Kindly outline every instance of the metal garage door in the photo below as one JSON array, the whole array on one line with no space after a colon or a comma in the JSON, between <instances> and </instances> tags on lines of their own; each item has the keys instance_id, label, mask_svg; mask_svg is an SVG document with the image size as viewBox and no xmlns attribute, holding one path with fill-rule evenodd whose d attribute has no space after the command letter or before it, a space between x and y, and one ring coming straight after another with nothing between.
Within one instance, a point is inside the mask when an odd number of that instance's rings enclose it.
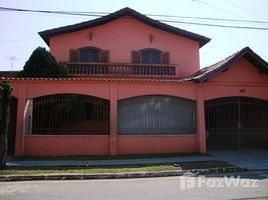
<instances>
[{"instance_id":1,"label":"metal garage door","mask_svg":"<svg viewBox=\"0 0 268 200\"><path fill-rule=\"evenodd\" d=\"M237 149L260 148L268 148L268 101L247 97L223 97L225 98L220 98L206 101L205 104L206 135L207 141L207 146L209 150L214 149Z\"/></svg>"},{"instance_id":2,"label":"metal garage door","mask_svg":"<svg viewBox=\"0 0 268 200\"><path fill-rule=\"evenodd\" d=\"M120 100L118 106L118 131L120 135L169 135L188 134L192 134L196 133L196 102L191 100L177 97L170 96L156 95L147 95L145 96L141 96Z\"/></svg>"}]
</instances>

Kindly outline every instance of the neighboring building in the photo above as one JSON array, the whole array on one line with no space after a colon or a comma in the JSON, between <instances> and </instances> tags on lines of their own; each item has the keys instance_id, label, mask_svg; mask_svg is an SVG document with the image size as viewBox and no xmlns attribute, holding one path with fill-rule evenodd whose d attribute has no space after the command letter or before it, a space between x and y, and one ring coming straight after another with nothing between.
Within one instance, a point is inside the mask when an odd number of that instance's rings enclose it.
<instances>
[{"instance_id":1,"label":"neighboring building","mask_svg":"<svg viewBox=\"0 0 268 200\"><path fill-rule=\"evenodd\" d=\"M0 77L16 77L19 72L20 71L0 71Z\"/></svg>"},{"instance_id":2,"label":"neighboring building","mask_svg":"<svg viewBox=\"0 0 268 200\"><path fill-rule=\"evenodd\" d=\"M97 19L77 24L44 31L39 34L48 45L52 54L58 62L64 62L69 69L71 78L0 78L4 80L8 80L14 89L13 95L17 100L16 143L15 156L113 155L150 154L191 153L205 153L207 149L224 148L239 148L268 147L268 64L251 50L247 47L225 59L209 67L200 70L199 61L199 48L209 42L209 38L167 25L139 13L129 8L125 8L116 12Z\"/></svg>"}]
</instances>

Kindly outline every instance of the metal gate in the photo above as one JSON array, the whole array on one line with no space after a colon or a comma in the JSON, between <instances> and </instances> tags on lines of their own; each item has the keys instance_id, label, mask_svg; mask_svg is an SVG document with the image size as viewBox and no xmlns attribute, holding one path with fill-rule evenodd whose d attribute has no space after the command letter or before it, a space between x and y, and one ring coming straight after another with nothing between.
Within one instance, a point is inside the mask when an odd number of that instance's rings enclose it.
<instances>
[{"instance_id":1,"label":"metal gate","mask_svg":"<svg viewBox=\"0 0 268 200\"><path fill-rule=\"evenodd\" d=\"M71 94L57 94L53 95L45 96L35 98L29 101L27 108L27 112L26 119L27 117L26 128L26 134L39 135L108 135L110 130L110 102L107 100L92 96L85 95Z\"/></svg>"},{"instance_id":2,"label":"metal gate","mask_svg":"<svg viewBox=\"0 0 268 200\"><path fill-rule=\"evenodd\" d=\"M214 149L237 149L260 148L268 148L268 101L247 97L226 97L205 101L205 115L206 129L207 147L209 150Z\"/></svg>"}]
</instances>

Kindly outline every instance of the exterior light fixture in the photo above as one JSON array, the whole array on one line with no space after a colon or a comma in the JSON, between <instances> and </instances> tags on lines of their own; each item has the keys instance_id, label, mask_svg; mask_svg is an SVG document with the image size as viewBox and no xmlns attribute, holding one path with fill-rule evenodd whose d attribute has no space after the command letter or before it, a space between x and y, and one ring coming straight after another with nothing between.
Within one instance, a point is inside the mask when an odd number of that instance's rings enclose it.
<instances>
[{"instance_id":1,"label":"exterior light fixture","mask_svg":"<svg viewBox=\"0 0 268 200\"><path fill-rule=\"evenodd\" d=\"M93 37L93 33L91 32L89 32L88 37L90 41L91 41Z\"/></svg>"},{"instance_id":2,"label":"exterior light fixture","mask_svg":"<svg viewBox=\"0 0 268 200\"><path fill-rule=\"evenodd\" d=\"M154 35L152 34L150 34L149 37L151 44L153 40L154 39Z\"/></svg>"}]
</instances>

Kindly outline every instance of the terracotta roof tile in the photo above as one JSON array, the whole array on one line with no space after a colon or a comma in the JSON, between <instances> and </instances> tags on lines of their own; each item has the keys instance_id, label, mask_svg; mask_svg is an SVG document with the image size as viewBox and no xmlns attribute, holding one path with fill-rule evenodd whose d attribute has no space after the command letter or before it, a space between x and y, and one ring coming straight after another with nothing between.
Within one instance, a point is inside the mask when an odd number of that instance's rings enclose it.
<instances>
[{"instance_id":1,"label":"terracotta roof tile","mask_svg":"<svg viewBox=\"0 0 268 200\"><path fill-rule=\"evenodd\" d=\"M235 62L244 57L252 63L260 72L264 73L268 73L268 63L255 53L248 47L246 47L224 59L208 67L206 67L195 73L189 77L188 76L189 80L192 80L196 82L205 82L205 81L221 72L225 71Z\"/></svg>"},{"instance_id":2,"label":"terracotta roof tile","mask_svg":"<svg viewBox=\"0 0 268 200\"><path fill-rule=\"evenodd\" d=\"M90 77L70 78L24 78L4 77L0 77L0 80L13 81L93 81L112 82L172 82L176 83L183 82L188 82L189 80L188 78L184 79L185 78L180 79L178 78L151 78L141 77L143 78L135 77L126 77L128 78L120 77Z\"/></svg>"}]
</instances>

